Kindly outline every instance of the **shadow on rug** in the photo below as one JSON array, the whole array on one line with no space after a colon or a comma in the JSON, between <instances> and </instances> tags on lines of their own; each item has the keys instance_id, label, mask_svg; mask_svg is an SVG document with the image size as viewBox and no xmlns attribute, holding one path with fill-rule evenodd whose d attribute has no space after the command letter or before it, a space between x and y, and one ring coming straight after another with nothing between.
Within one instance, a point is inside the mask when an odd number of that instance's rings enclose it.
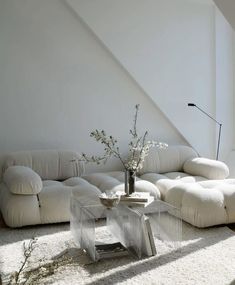
<instances>
[{"instance_id":1,"label":"shadow on rug","mask_svg":"<svg viewBox=\"0 0 235 285\"><path fill-rule=\"evenodd\" d=\"M77 248L70 233L68 224L34 227L16 230L6 229L1 230L0 255L0 270L3 284L14 284L12 281L24 261L23 241L27 245L32 237L36 237L37 239L35 247L27 261L27 265L18 280L18 284L87 284L91 285L120 284L213 284L232 284L235 278L235 233L226 227L221 227L206 229L197 229L183 222L183 234L181 247L177 249L167 246L160 241L156 241L158 253L156 256L139 260L135 259L131 256L113 259L108 259L93 263L83 251ZM104 230L104 225L101 221L99 229L101 237Z\"/></svg>"}]
</instances>

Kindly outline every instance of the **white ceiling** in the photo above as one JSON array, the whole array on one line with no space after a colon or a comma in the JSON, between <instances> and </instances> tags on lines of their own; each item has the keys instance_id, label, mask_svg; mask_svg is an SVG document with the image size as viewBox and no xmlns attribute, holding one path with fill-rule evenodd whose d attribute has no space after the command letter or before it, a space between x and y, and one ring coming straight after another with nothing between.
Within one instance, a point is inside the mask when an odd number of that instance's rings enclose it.
<instances>
[{"instance_id":1,"label":"white ceiling","mask_svg":"<svg viewBox=\"0 0 235 285\"><path fill-rule=\"evenodd\" d=\"M225 17L232 26L235 31L235 0L214 0L214 1L217 6L221 11Z\"/></svg>"}]
</instances>

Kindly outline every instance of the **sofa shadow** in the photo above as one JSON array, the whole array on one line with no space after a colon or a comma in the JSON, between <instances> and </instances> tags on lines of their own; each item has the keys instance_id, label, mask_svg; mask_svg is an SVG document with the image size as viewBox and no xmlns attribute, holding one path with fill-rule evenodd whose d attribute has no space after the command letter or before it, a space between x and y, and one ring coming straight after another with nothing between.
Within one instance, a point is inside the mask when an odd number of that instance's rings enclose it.
<instances>
[{"instance_id":1,"label":"sofa shadow","mask_svg":"<svg viewBox=\"0 0 235 285\"><path fill-rule=\"evenodd\" d=\"M34 237L38 238L39 237L47 235L51 235L65 231L70 231L70 223L68 222L63 222L65 223L47 224L30 226L26 226L21 228L10 228L8 227L0 228L0 246L17 242L22 241L26 239L31 239ZM97 228L105 226L105 219L99 219L99 221L96 226Z\"/></svg>"},{"instance_id":2,"label":"sofa shadow","mask_svg":"<svg viewBox=\"0 0 235 285\"><path fill-rule=\"evenodd\" d=\"M0 230L0 245L4 245L13 243L21 241L23 241L26 239L30 239L34 237L39 237L47 235L51 235L60 232L65 231L69 231L70 227L69 223L68 222L66 223L53 224L43 225L27 226L20 228L8 228L10 227L2 228Z\"/></svg>"},{"instance_id":3,"label":"sofa shadow","mask_svg":"<svg viewBox=\"0 0 235 285\"><path fill-rule=\"evenodd\" d=\"M99 278L86 284L90 285L109 284L110 279L112 279L112 284L122 282L135 276L152 270L173 262L201 249L206 248L234 236L235 232L231 231L227 232L223 235L214 234L220 228L222 232L224 227L215 227L204 229L200 229L193 227L187 223L183 223L183 232L187 234L182 236L182 241L192 240L191 243L176 249L172 249L168 252L164 254L138 260L131 256L112 259L104 259L94 263L90 259L81 249L74 247L67 248L65 251L59 252L53 259L57 262L64 258L69 257L70 259L71 265L76 266L76 265L81 266L88 272L90 276L100 273L110 271L114 268L118 270L113 273L111 273L107 276ZM31 239L33 234L36 237L47 235L52 235L59 232L65 231L69 231L70 227L69 223L60 223L62 224L46 225L32 226L19 229L13 229L7 228L6 235L2 234L4 230L0 232L0 244L8 244L25 240L26 239ZM101 227L105 225L105 221L100 220L97 227ZM122 269L124 265L129 265L128 268ZM235 285L235 280L231 284L229 285Z\"/></svg>"}]
</instances>

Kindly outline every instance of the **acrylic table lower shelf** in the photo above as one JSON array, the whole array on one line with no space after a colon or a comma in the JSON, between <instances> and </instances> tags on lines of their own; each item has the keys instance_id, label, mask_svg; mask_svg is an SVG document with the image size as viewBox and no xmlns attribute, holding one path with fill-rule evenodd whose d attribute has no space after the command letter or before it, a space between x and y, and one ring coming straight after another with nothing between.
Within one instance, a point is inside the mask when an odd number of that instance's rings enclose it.
<instances>
[{"instance_id":1,"label":"acrylic table lower shelf","mask_svg":"<svg viewBox=\"0 0 235 285\"><path fill-rule=\"evenodd\" d=\"M71 219L70 226L75 241L79 247L87 252L93 261L97 261L102 258L106 258L126 255L131 254L138 258L146 256L151 256L157 254L157 249L155 246L155 240L158 239L165 241L175 247L179 247L182 234L182 220L178 209L160 200L155 200L146 207L132 207L120 204L113 208L108 209L101 204L98 199L84 196L80 197L71 196Z\"/></svg>"}]
</instances>

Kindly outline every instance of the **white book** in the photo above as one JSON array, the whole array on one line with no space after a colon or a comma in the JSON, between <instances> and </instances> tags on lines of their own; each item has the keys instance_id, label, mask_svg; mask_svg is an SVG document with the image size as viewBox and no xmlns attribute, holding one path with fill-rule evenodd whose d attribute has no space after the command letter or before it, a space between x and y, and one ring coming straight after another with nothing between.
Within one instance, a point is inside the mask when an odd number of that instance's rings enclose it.
<instances>
[{"instance_id":1,"label":"white book","mask_svg":"<svg viewBox=\"0 0 235 285\"><path fill-rule=\"evenodd\" d=\"M142 202L148 202L148 201L150 197L150 193L148 192L135 192L128 196L124 195L119 196L121 201L125 201Z\"/></svg>"},{"instance_id":2,"label":"white book","mask_svg":"<svg viewBox=\"0 0 235 285\"><path fill-rule=\"evenodd\" d=\"M148 200L145 202L136 201L130 200L120 200L120 204L122 205L126 205L132 207L145 207L152 203L154 201L154 197L153 196L149 196Z\"/></svg>"},{"instance_id":3,"label":"white book","mask_svg":"<svg viewBox=\"0 0 235 285\"><path fill-rule=\"evenodd\" d=\"M147 230L149 237L150 242L152 251L152 255L156 255L157 253L155 244L154 239L153 233L152 230L149 218L145 220L146 225L147 229Z\"/></svg>"},{"instance_id":4,"label":"white book","mask_svg":"<svg viewBox=\"0 0 235 285\"><path fill-rule=\"evenodd\" d=\"M146 256L151 256L156 255L156 250L153 233L151 227L150 221L148 216L141 214L137 209L133 208L131 208L131 210L141 217L141 237L142 239L141 244L142 250L142 254Z\"/></svg>"},{"instance_id":5,"label":"white book","mask_svg":"<svg viewBox=\"0 0 235 285\"><path fill-rule=\"evenodd\" d=\"M152 256L153 254L152 248L149 236L147 223L145 222L148 221L149 223L149 218L147 216L143 216L142 227L142 253L147 256Z\"/></svg>"}]
</instances>

